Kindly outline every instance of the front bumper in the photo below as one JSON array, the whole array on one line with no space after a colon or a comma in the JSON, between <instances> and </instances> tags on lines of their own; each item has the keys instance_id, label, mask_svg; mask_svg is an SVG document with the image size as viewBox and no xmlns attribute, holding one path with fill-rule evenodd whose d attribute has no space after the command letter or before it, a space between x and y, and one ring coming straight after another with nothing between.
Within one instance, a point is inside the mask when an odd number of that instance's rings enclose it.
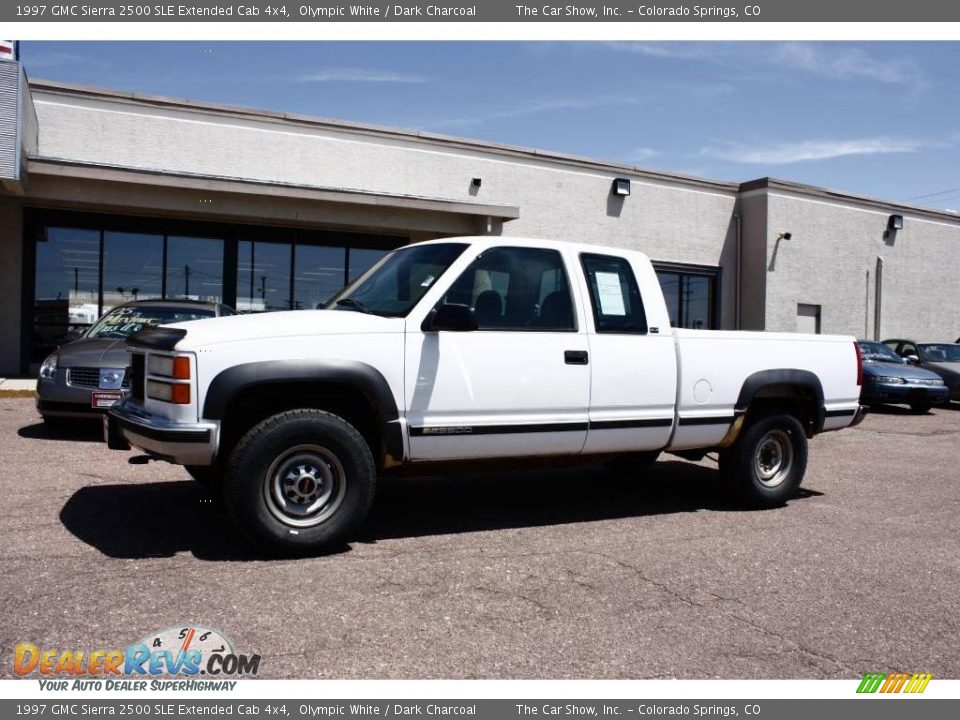
<instances>
[{"instance_id":1,"label":"front bumper","mask_svg":"<svg viewBox=\"0 0 960 720\"><path fill-rule=\"evenodd\" d=\"M71 418L84 418L99 419L106 411L91 407L91 397L93 392L100 389L68 384L66 380L67 368L58 368L56 377L52 379L42 378L38 380L35 403L37 411L44 416ZM123 388L118 391L126 394L128 390Z\"/></svg>"},{"instance_id":2,"label":"front bumper","mask_svg":"<svg viewBox=\"0 0 960 720\"><path fill-rule=\"evenodd\" d=\"M928 403L935 405L943 404L949 400L949 392L947 386L922 386L906 384L864 383L860 402L871 403L891 403L895 404Z\"/></svg>"},{"instance_id":3,"label":"front bumper","mask_svg":"<svg viewBox=\"0 0 960 720\"><path fill-rule=\"evenodd\" d=\"M131 446L141 449L150 455L176 464L206 466L213 464L217 454L219 435L219 423L210 421L195 423L175 422L148 414L140 407L124 401L110 409L104 417L104 438L111 449L128 450Z\"/></svg>"}]
</instances>

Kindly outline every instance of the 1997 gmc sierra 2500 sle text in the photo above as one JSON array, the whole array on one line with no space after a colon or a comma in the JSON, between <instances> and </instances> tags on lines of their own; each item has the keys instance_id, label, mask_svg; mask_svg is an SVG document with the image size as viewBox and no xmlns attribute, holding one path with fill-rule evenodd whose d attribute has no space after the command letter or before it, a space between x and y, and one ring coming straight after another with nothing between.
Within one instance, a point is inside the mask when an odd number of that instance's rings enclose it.
<instances>
[{"instance_id":1,"label":"1997 gmc sierra 2500 sle text","mask_svg":"<svg viewBox=\"0 0 960 720\"><path fill-rule=\"evenodd\" d=\"M349 539L363 521L373 500L378 474L408 466L419 473L457 461L529 458L618 462L639 470L664 451L695 457L718 451L721 472L744 503L763 508L782 504L796 492L805 471L808 437L856 424L861 419L859 351L853 337L673 329L651 261L639 252L585 245L501 237L465 237L419 243L395 250L331 301L327 309L227 317L145 329L130 339L131 392L105 417L105 434L111 449L138 447L151 456L184 465L197 480L221 489L227 511L243 533L262 547L288 553L312 552Z\"/></svg>"}]
</instances>

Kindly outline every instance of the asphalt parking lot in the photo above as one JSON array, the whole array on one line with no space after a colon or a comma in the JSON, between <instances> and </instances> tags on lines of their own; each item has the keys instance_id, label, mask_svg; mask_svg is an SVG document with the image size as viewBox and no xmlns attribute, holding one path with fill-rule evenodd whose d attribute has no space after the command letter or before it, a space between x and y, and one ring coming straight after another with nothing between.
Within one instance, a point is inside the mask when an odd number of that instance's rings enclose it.
<instances>
[{"instance_id":1,"label":"asphalt parking lot","mask_svg":"<svg viewBox=\"0 0 960 720\"><path fill-rule=\"evenodd\" d=\"M960 472L960 404L917 417L895 409L873 414L857 428L814 439L803 494L783 508L764 512L743 512L728 504L712 461L691 464L666 456L646 478L623 480L599 468L384 481L364 538L340 554L305 560L270 560L258 556L234 533L217 502L174 465L128 465L130 454L106 450L95 428L67 440L46 433L29 398L0 399L0 472L2 572L0 587L0 675L12 676L12 646L23 641L58 649L121 648L156 629L192 622L216 628L232 639L238 651L262 654L261 677L288 678L855 678L869 671L927 671L939 677L960 677Z\"/></svg>"}]
</instances>

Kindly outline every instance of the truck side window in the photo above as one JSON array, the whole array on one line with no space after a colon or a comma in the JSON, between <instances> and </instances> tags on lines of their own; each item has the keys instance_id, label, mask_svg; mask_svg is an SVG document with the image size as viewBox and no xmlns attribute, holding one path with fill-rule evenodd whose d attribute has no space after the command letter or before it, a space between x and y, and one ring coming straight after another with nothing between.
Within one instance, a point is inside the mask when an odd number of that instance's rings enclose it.
<instances>
[{"instance_id":1,"label":"truck side window","mask_svg":"<svg viewBox=\"0 0 960 720\"><path fill-rule=\"evenodd\" d=\"M633 271L628 262L624 258L594 254L581 254L581 261L589 290L597 333L616 333L645 334L648 328L642 300Z\"/></svg>"},{"instance_id":2,"label":"truck side window","mask_svg":"<svg viewBox=\"0 0 960 720\"><path fill-rule=\"evenodd\" d=\"M482 252L452 285L441 302L468 305L472 307L480 330L572 331L576 330L570 287L561 256L557 251L548 249L509 247L496 247Z\"/></svg>"}]
</instances>

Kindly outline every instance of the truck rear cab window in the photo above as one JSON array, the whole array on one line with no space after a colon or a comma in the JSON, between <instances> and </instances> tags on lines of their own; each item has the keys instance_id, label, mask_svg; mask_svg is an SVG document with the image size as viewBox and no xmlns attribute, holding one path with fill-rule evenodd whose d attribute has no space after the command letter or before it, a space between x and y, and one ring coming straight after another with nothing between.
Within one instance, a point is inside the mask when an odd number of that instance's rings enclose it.
<instances>
[{"instance_id":1,"label":"truck rear cab window","mask_svg":"<svg viewBox=\"0 0 960 720\"><path fill-rule=\"evenodd\" d=\"M587 282L597 333L645 334L648 329L642 300L634 274L630 265L624 258L595 254L581 254L581 262Z\"/></svg>"},{"instance_id":2,"label":"truck rear cab window","mask_svg":"<svg viewBox=\"0 0 960 720\"><path fill-rule=\"evenodd\" d=\"M441 302L468 305L473 308L479 330L576 331L576 326L568 279L560 253L550 249L511 247L494 247L481 253L452 285Z\"/></svg>"}]
</instances>

